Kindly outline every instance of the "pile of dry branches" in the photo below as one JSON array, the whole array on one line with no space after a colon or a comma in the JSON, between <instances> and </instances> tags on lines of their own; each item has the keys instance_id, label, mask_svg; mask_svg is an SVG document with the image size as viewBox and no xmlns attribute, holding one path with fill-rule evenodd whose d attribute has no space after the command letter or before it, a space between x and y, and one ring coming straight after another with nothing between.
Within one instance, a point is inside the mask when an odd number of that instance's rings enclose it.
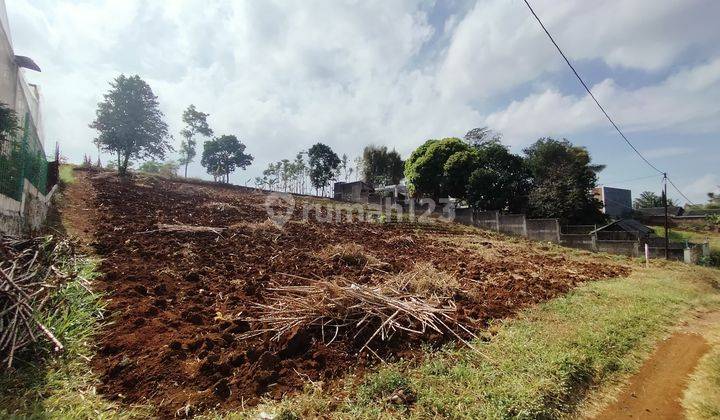
<instances>
[{"instance_id":1,"label":"pile of dry branches","mask_svg":"<svg viewBox=\"0 0 720 420\"><path fill-rule=\"evenodd\" d=\"M56 351L61 351L63 347L50 330L37 320L36 315L48 301L48 289L55 287L47 282L54 267L49 260L62 250L58 249L69 245L64 241L50 246L46 238L21 239L13 237L0 235L0 360L2 364L0 369L11 366L14 358L18 351L43 336L52 342Z\"/></svg>"},{"instance_id":2,"label":"pile of dry branches","mask_svg":"<svg viewBox=\"0 0 720 420\"><path fill-rule=\"evenodd\" d=\"M284 334L301 328L320 327L324 341L330 336L327 346L334 341L341 330L355 337L370 332L369 337L359 351L367 350L379 357L368 345L375 339L386 340L397 332L401 332L421 335L431 331L441 334L450 334L472 348L456 331L474 336L452 316L457 312L454 302L450 297L427 299L387 285L373 287L352 283L342 279L313 281L309 286L279 286L266 289L269 293L266 302L253 304L258 314L245 320L260 324L261 328L244 333L244 338L266 333L274 333L272 340L279 340Z\"/></svg>"}]
</instances>

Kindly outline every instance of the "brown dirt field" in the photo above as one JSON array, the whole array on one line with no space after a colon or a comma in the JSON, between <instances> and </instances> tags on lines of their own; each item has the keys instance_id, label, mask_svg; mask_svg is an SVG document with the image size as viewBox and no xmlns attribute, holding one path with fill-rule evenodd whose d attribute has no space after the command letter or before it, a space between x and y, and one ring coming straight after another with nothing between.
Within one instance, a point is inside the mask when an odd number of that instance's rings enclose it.
<instances>
[{"instance_id":1,"label":"brown dirt field","mask_svg":"<svg viewBox=\"0 0 720 420\"><path fill-rule=\"evenodd\" d=\"M431 229L412 224L334 223L289 223L281 230L265 227L264 194L250 190L187 184L158 178L138 178L130 181L90 174L77 180L78 191L91 187L95 194L69 195L70 200L91 200L73 207L94 209L92 219L95 251L102 259L102 276L95 284L108 297L111 323L99 339L99 351L92 364L103 380L99 391L109 398L126 403L148 403L158 408L160 416L186 415L210 408L223 409L257 404L263 394L276 399L300 390L308 379L332 384L333 379L376 363L374 356L356 353L368 337L342 332L330 346L324 343L318 328L301 329L275 343L266 335L240 340L236 336L263 326L250 324L241 318L254 315L251 303L265 301L267 284L305 285L317 278L340 276L358 284L378 284L392 274L411 270L416 262L426 262L457 277L462 291L455 296L458 322L478 331L491 319L510 316L523 307L555 297L584 281L627 275L629 267L605 261L571 259L552 253L531 242L503 243L500 235L444 225ZM419 342L439 345L449 340L445 336L427 334L423 336L397 334L373 347L385 360L419 355ZM382 262L382 268L349 264L340 259L328 261L317 255L330 244L360 243L366 252ZM157 232L157 223L231 228L220 234L208 232ZM479 247L494 248L491 254L451 245L453 238L463 241L470 235Z\"/></svg>"}]
</instances>

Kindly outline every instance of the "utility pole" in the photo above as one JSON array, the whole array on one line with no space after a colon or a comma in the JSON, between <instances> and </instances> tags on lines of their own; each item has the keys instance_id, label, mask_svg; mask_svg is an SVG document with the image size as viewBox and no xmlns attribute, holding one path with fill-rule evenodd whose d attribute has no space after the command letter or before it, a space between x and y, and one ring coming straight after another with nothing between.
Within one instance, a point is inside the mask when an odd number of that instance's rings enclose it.
<instances>
[{"instance_id":1,"label":"utility pole","mask_svg":"<svg viewBox=\"0 0 720 420\"><path fill-rule=\"evenodd\" d=\"M669 260L669 227L668 212L667 189L667 174L663 172L663 187L664 185L663 194L663 203L665 214L664 226L665 234L665 256L666 260Z\"/></svg>"}]
</instances>

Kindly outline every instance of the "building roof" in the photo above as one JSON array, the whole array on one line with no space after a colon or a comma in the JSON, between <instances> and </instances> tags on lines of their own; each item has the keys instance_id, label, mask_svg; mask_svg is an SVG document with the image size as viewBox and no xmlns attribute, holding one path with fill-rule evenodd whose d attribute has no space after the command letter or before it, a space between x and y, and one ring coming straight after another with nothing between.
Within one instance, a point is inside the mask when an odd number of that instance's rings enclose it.
<instances>
[{"instance_id":1,"label":"building roof","mask_svg":"<svg viewBox=\"0 0 720 420\"><path fill-rule=\"evenodd\" d=\"M590 233L592 234L615 226L627 232L638 232L642 234L649 234L655 231L652 229L633 219L621 219L596 229Z\"/></svg>"},{"instance_id":2,"label":"building roof","mask_svg":"<svg viewBox=\"0 0 720 420\"><path fill-rule=\"evenodd\" d=\"M647 216L665 216L665 207L651 207L649 208L644 208L636 209L637 212ZM672 216L679 216L683 214L685 210L681 207L673 206L668 206L668 214Z\"/></svg>"}]
</instances>

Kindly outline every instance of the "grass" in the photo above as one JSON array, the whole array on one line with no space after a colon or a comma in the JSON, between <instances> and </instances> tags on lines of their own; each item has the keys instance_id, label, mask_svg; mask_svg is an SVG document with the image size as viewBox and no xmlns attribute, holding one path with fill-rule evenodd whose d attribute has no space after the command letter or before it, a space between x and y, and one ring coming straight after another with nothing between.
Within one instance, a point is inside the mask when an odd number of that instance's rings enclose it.
<instances>
[{"instance_id":1,"label":"grass","mask_svg":"<svg viewBox=\"0 0 720 420\"><path fill-rule=\"evenodd\" d=\"M66 348L61 355L52 354L48 346L41 346L35 350L32 360L19 361L14 371L0 375L0 418L85 418L90 419L142 417L139 409L120 410L115 404L105 400L95 392L95 388L99 381L91 371L88 363L94 352L92 345L94 335L102 325L103 304L99 296L88 292L76 279L64 284L51 295L48 312L38 315L40 321L52 330ZM80 259L76 266L63 268L67 272L77 272L81 278L91 279L96 276L96 262L90 259Z\"/></svg>"},{"instance_id":2,"label":"grass","mask_svg":"<svg viewBox=\"0 0 720 420\"><path fill-rule=\"evenodd\" d=\"M720 418L720 324L715 323L708 333L705 336L713 347L701 360L691 376L682 401L683 406L689 419L716 419Z\"/></svg>"},{"instance_id":3,"label":"grass","mask_svg":"<svg viewBox=\"0 0 720 420\"><path fill-rule=\"evenodd\" d=\"M75 182L75 177L73 172L74 166L72 165L65 164L60 166L59 171L59 178L62 183L66 185L71 184Z\"/></svg>"},{"instance_id":4,"label":"grass","mask_svg":"<svg viewBox=\"0 0 720 420\"><path fill-rule=\"evenodd\" d=\"M315 388L279 404L270 402L260 407L259 411L303 418L321 414L337 418L390 418L400 416L415 418L443 417L460 418L554 418L571 416L592 409L615 394L622 381L639 367L656 342L681 320L682 316L699 307L720 308L720 295L716 289L720 281L720 273L709 269L670 264L665 268L638 269L628 278L589 283L564 296L525 311L518 318L497 323L476 345L482 355L463 348L448 348L435 352L428 352L421 363L400 362L382 366L357 385L345 381L341 399ZM409 405L393 403L387 397L399 389L415 397Z\"/></svg>"},{"instance_id":5,"label":"grass","mask_svg":"<svg viewBox=\"0 0 720 420\"><path fill-rule=\"evenodd\" d=\"M680 242L687 241L698 243L709 241L711 249L720 250L720 233L712 232L698 232L685 230L671 229L668 235L671 241L676 241ZM660 226L652 226L655 232L659 236L664 237L664 227Z\"/></svg>"}]
</instances>

